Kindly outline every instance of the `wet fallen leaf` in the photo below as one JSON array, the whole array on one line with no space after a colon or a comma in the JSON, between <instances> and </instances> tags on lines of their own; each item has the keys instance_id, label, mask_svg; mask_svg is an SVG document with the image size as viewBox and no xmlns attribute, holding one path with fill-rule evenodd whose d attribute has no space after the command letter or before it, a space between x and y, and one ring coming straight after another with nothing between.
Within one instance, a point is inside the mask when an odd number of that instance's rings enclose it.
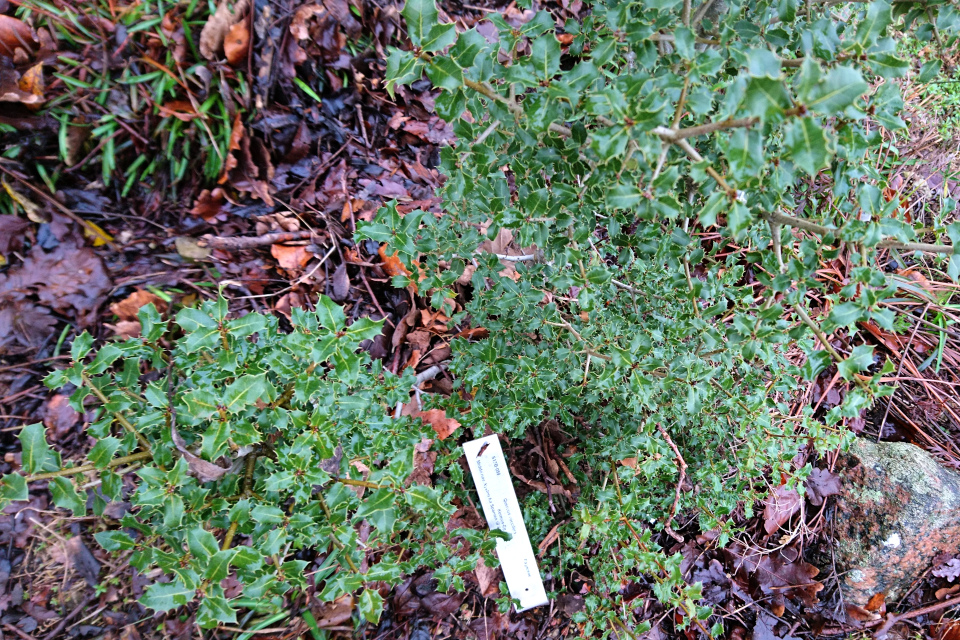
<instances>
[{"instance_id":1,"label":"wet fallen leaf","mask_svg":"<svg viewBox=\"0 0 960 640\"><path fill-rule=\"evenodd\" d=\"M209 223L216 221L217 217L221 212L225 198L224 190L218 187L211 190L206 189L202 190L189 211L191 215L197 216L202 218Z\"/></svg>"},{"instance_id":2,"label":"wet fallen leaf","mask_svg":"<svg viewBox=\"0 0 960 640\"><path fill-rule=\"evenodd\" d=\"M24 301L5 302L0 298L0 354L5 354L12 345L19 344L25 347L37 347L46 342L51 335L56 324L56 320L50 315L49 309Z\"/></svg>"},{"instance_id":3,"label":"wet fallen leaf","mask_svg":"<svg viewBox=\"0 0 960 640\"><path fill-rule=\"evenodd\" d=\"M98 247L103 246L113 241L114 238L99 226L92 222L86 221L83 231L84 236L90 239L92 247Z\"/></svg>"},{"instance_id":4,"label":"wet fallen leaf","mask_svg":"<svg viewBox=\"0 0 960 640\"><path fill-rule=\"evenodd\" d=\"M951 582L960 577L960 559L954 558L934 569L931 573L935 576L945 578Z\"/></svg>"},{"instance_id":5,"label":"wet fallen leaf","mask_svg":"<svg viewBox=\"0 0 960 640\"><path fill-rule=\"evenodd\" d=\"M814 468L806 481L807 496L811 503L816 506L822 505L825 498L831 495L835 495L841 493L841 485L839 476L824 469Z\"/></svg>"},{"instance_id":6,"label":"wet fallen leaf","mask_svg":"<svg viewBox=\"0 0 960 640\"><path fill-rule=\"evenodd\" d=\"M271 254L282 268L288 271L299 271L308 263L312 256L307 250L306 246L299 245L293 246L275 244L271 246Z\"/></svg>"},{"instance_id":7,"label":"wet fallen leaf","mask_svg":"<svg viewBox=\"0 0 960 640\"><path fill-rule=\"evenodd\" d=\"M316 4L310 4L298 8L290 24L289 30L291 35L297 40L304 40L309 38L309 31L306 24L314 15L323 15L327 12L323 6Z\"/></svg>"},{"instance_id":8,"label":"wet fallen leaf","mask_svg":"<svg viewBox=\"0 0 960 640\"><path fill-rule=\"evenodd\" d=\"M769 534L773 534L795 514L799 511L802 503L798 491L781 486L774 489L764 502L764 529Z\"/></svg>"},{"instance_id":9,"label":"wet fallen leaf","mask_svg":"<svg viewBox=\"0 0 960 640\"><path fill-rule=\"evenodd\" d=\"M132 293L123 300L110 305L110 311L122 320L128 321L132 321L137 319L140 308L148 304L153 303L158 310L164 309L166 305L162 298L151 292L146 290L137 290Z\"/></svg>"},{"instance_id":10,"label":"wet fallen leaf","mask_svg":"<svg viewBox=\"0 0 960 640\"><path fill-rule=\"evenodd\" d=\"M236 153L241 150L241 145L244 135L244 129L240 111L238 110L233 121L227 156L224 162L223 170L218 180L218 184L224 184L229 178L229 172L238 166L238 159Z\"/></svg>"},{"instance_id":11,"label":"wet fallen leaf","mask_svg":"<svg viewBox=\"0 0 960 640\"><path fill-rule=\"evenodd\" d=\"M350 289L350 280L347 271L346 263L341 263L334 272L331 279L331 285L330 297L337 302L341 302L347 299Z\"/></svg>"},{"instance_id":12,"label":"wet fallen leaf","mask_svg":"<svg viewBox=\"0 0 960 640\"><path fill-rule=\"evenodd\" d=\"M175 426L171 425L171 438L176 448L187 462L189 473L197 478L201 483L205 482L216 481L230 471L230 466L223 467L198 457L187 448L185 443Z\"/></svg>"},{"instance_id":13,"label":"wet fallen leaf","mask_svg":"<svg viewBox=\"0 0 960 640\"><path fill-rule=\"evenodd\" d=\"M29 25L20 20L10 16L4 15L0 15L0 54L12 58L18 48L28 52L32 51L36 43L32 30Z\"/></svg>"},{"instance_id":14,"label":"wet fallen leaf","mask_svg":"<svg viewBox=\"0 0 960 640\"><path fill-rule=\"evenodd\" d=\"M180 256L189 260L203 260L209 257L211 253L211 249L201 246L196 239L184 236L180 236L175 239L176 249Z\"/></svg>"},{"instance_id":15,"label":"wet fallen leaf","mask_svg":"<svg viewBox=\"0 0 960 640\"><path fill-rule=\"evenodd\" d=\"M23 314L26 307L22 305L30 298L35 298L40 304L68 315L74 316L81 327L90 326L96 319L100 304L112 285L109 275L100 257L91 249L85 246L78 246L72 239L61 241L52 251L44 251L38 244L32 248L19 268L0 275L0 309L6 304L19 303L21 307L18 313Z\"/></svg>"},{"instance_id":16,"label":"wet fallen leaf","mask_svg":"<svg viewBox=\"0 0 960 640\"><path fill-rule=\"evenodd\" d=\"M352 594L346 594L331 602L322 602L316 599L311 599L311 612L314 617L319 628L327 628L340 626L350 622L354 607L354 600Z\"/></svg>"},{"instance_id":17,"label":"wet fallen leaf","mask_svg":"<svg viewBox=\"0 0 960 640\"><path fill-rule=\"evenodd\" d=\"M14 215L2 214L0 217L0 255L6 254L12 249L17 250L23 246L23 235L31 226L29 221Z\"/></svg>"},{"instance_id":18,"label":"wet fallen leaf","mask_svg":"<svg viewBox=\"0 0 960 640\"><path fill-rule=\"evenodd\" d=\"M433 473L438 452L430 451L433 439L423 438L420 443L414 444L414 469L406 481L406 486L413 484L419 484L427 486L432 486L432 481L431 477Z\"/></svg>"},{"instance_id":19,"label":"wet fallen leaf","mask_svg":"<svg viewBox=\"0 0 960 640\"><path fill-rule=\"evenodd\" d=\"M249 5L249 0L238 0L234 2L227 0L220 0L216 10L201 30L199 41L199 51L208 60L215 60L223 48L225 39L232 26L241 20Z\"/></svg>"},{"instance_id":20,"label":"wet fallen leaf","mask_svg":"<svg viewBox=\"0 0 960 640\"><path fill-rule=\"evenodd\" d=\"M819 573L818 568L802 560L798 551L793 546L771 552L764 552L754 549L748 549L739 544L733 544L725 551L736 571L745 573L754 579L763 594L770 597L772 606L782 609L785 597L796 597L806 606L814 606L818 601L817 593L823 589L824 585L814 579Z\"/></svg>"},{"instance_id":21,"label":"wet fallen leaf","mask_svg":"<svg viewBox=\"0 0 960 640\"><path fill-rule=\"evenodd\" d=\"M97 581L101 568L100 564L83 542L82 537L75 536L65 541L64 545L69 561L74 570L86 581L89 586L93 587L97 585Z\"/></svg>"},{"instance_id":22,"label":"wet fallen leaf","mask_svg":"<svg viewBox=\"0 0 960 640\"><path fill-rule=\"evenodd\" d=\"M231 26L223 42L223 46L226 58L229 64L234 67L238 67L246 60L249 48L250 40L250 33L245 19L238 22Z\"/></svg>"},{"instance_id":23,"label":"wet fallen leaf","mask_svg":"<svg viewBox=\"0 0 960 640\"><path fill-rule=\"evenodd\" d=\"M71 407L69 401L69 396L62 394L56 394L47 399L41 409L42 420L52 442L56 442L65 437L80 419L80 414Z\"/></svg>"},{"instance_id":24,"label":"wet fallen leaf","mask_svg":"<svg viewBox=\"0 0 960 640\"><path fill-rule=\"evenodd\" d=\"M10 197L24 212L31 221L42 224L49 223L51 220L50 215L39 205L35 203L16 189L5 179L0 179L0 183L6 192Z\"/></svg>"}]
</instances>

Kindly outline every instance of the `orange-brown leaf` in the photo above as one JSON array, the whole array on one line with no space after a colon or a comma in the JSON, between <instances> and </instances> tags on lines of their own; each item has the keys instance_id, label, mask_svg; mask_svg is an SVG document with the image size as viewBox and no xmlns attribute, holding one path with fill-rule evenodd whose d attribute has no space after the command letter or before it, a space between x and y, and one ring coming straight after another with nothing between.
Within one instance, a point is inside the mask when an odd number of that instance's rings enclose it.
<instances>
[{"instance_id":1,"label":"orange-brown leaf","mask_svg":"<svg viewBox=\"0 0 960 640\"><path fill-rule=\"evenodd\" d=\"M429 424L433 429L440 440L444 440L455 432L461 425L457 420L447 417L444 410L440 409L431 409L418 414L424 424Z\"/></svg>"},{"instance_id":2,"label":"orange-brown leaf","mask_svg":"<svg viewBox=\"0 0 960 640\"><path fill-rule=\"evenodd\" d=\"M289 271L296 271L301 269L308 263L311 258L311 254L307 251L305 246L291 246L279 244L275 244L271 246L271 253L278 262L281 267Z\"/></svg>"},{"instance_id":3,"label":"orange-brown leaf","mask_svg":"<svg viewBox=\"0 0 960 640\"><path fill-rule=\"evenodd\" d=\"M385 244L380 246L378 253L382 261L382 268L387 275L391 276L404 275L410 277L410 272L403 264L395 251L392 255L387 254L387 245Z\"/></svg>"},{"instance_id":4,"label":"orange-brown leaf","mask_svg":"<svg viewBox=\"0 0 960 640\"><path fill-rule=\"evenodd\" d=\"M0 15L0 54L12 58L15 54L16 49L22 49L28 52L32 51L36 42L31 27L20 20L10 16L4 15Z\"/></svg>"},{"instance_id":5,"label":"orange-brown leaf","mask_svg":"<svg viewBox=\"0 0 960 640\"><path fill-rule=\"evenodd\" d=\"M246 60L249 48L250 40L250 34L246 20L240 20L230 28L224 40L223 46L226 57L229 64L234 67L238 67Z\"/></svg>"}]
</instances>

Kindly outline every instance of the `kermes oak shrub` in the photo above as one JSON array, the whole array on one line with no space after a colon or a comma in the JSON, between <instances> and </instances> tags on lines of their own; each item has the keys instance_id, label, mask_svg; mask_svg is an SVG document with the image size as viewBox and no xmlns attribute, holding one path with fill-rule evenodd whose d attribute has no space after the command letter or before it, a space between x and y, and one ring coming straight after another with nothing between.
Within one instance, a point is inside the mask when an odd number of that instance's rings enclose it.
<instances>
[{"instance_id":1,"label":"kermes oak shrub","mask_svg":"<svg viewBox=\"0 0 960 640\"><path fill-rule=\"evenodd\" d=\"M792 464L800 448L834 449L850 437L845 425L885 392L878 379L888 368L868 346L844 350L819 338L868 320L892 331L895 316L881 303L896 293L897 281L874 264L880 248L904 265L927 252L956 278L960 262L952 247L960 241L960 226L938 214L908 221L895 198L886 200L883 157L896 157L894 132L904 127L897 79L910 67L895 55L890 25L952 42L960 17L953 4L873 1L868 3L663 0L595 3L582 21L559 26L545 10L516 25L492 13L496 39L440 23L434 0L409 0L403 10L412 48L393 50L388 61L388 90L428 77L439 90L437 112L453 125L459 141L442 151L443 214L385 208L358 235L390 244L437 308L449 307L458 280L470 280L469 301L454 319L487 328L489 339L454 342L455 394L438 403L478 436L488 428L514 439L551 418L575 438L566 460L581 492L560 531L565 543L543 565L547 574L585 566L597 582L578 618L587 634L625 627L624 582L648 583L659 599L717 635L723 629L662 547L678 518L690 513L724 545L734 532L734 511L751 512L771 477L800 482L810 470ZM365 319L347 326L341 309L322 297L313 312L296 311L293 333L281 333L275 319L256 314L230 319L223 299L179 312L173 334L151 306L142 310L143 338L105 346L91 359L88 335L75 340L72 367L49 376L50 387L73 384L75 408L92 394L99 409L89 463L103 481L92 498L94 512L126 496L134 510L96 537L106 549L131 552L130 561L142 571L158 566L167 578L148 588L143 603L160 611L191 603L204 627L236 619L219 581L234 571L247 598L271 598L314 582L325 601L352 593L365 620L377 621L382 604L375 583L393 584L419 567L431 567L442 588L455 587L494 541L486 531L445 531L455 500L469 490L455 443L439 443L435 488L407 483L423 426L391 416L391 407L408 398L413 376L395 377L357 349L381 327ZM49 478L54 503L82 514L86 501L45 441L42 425L22 430L24 475L7 474L0 489L4 500L25 499L28 481ZM791 392L830 365L851 385L842 404L821 417L789 415ZM524 504L532 539L540 539L555 522L536 492ZM478 248L507 231L527 255L506 260ZM850 266L845 282L825 285L815 270L842 256ZM129 497L118 471L137 464L135 489ZM830 311L814 319L807 310L812 295ZM324 559L305 575L311 552Z\"/></svg>"}]
</instances>

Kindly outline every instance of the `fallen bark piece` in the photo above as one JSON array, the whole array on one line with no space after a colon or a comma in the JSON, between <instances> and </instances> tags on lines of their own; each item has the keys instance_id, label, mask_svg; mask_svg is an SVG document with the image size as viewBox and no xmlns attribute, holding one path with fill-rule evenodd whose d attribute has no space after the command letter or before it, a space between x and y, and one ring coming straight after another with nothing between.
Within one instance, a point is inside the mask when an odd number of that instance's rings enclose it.
<instances>
[{"instance_id":1,"label":"fallen bark piece","mask_svg":"<svg viewBox=\"0 0 960 640\"><path fill-rule=\"evenodd\" d=\"M866 606L872 597L882 593L888 602L898 600L916 579L927 569L938 554L956 554L960 549L960 474L941 466L927 451L908 443L874 443L858 438L840 464L846 467L842 473L843 490L837 497L834 512L835 559L844 601L849 605Z\"/></svg>"}]
</instances>

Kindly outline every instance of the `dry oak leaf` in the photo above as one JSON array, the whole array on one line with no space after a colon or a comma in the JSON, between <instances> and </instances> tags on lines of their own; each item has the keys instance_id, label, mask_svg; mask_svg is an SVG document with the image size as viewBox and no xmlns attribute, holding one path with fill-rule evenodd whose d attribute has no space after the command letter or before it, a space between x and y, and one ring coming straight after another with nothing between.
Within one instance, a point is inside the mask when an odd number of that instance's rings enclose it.
<instances>
[{"instance_id":1,"label":"dry oak leaf","mask_svg":"<svg viewBox=\"0 0 960 640\"><path fill-rule=\"evenodd\" d=\"M137 315L141 307L151 303L159 310L165 307L164 300L152 292L145 290L136 290L122 301L113 303L109 307L111 312L116 315L123 321L133 321L138 319Z\"/></svg>"},{"instance_id":2,"label":"dry oak leaf","mask_svg":"<svg viewBox=\"0 0 960 640\"><path fill-rule=\"evenodd\" d=\"M422 411L419 415L424 424L429 424L433 429L440 440L444 440L455 432L461 425L457 420L447 417L444 410L440 409L431 409L426 411Z\"/></svg>"},{"instance_id":3,"label":"dry oak leaf","mask_svg":"<svg viewBox=\"0 0 960 640\"><path fill-rule=\"evenodd\" d=\"M246 20L242 20L231 26L223 43L225 55L229 64L235 68L240 66L246 59L248 54L250 42L250 34Z\"/></svg>"},{"instance_id":4,"label":"dry oak leaf","mask_svg":"<svg viewBox=\"0 0 960 640\"><path fill-rule=\"evenodd\" d=\"M28 52L32 51L36 42L31 27L22 21L13 17L5 15L0 15L0 54L12 58L18 48Z\"/></svg>"},{"instance_id":5,"label":"dry oak leaf","mask_svg":"<svg viewBox=\"0 0 960 640\"><path fill-rule=\"evenodd\" d=\"M485 597L496 595L499 591L500 571L500 567L487 567L481 556L478 560L474 572L477 579L481 595Z\"/></svg>"},{"instance_id":6,"label":"dry oak leaf","mask_svg":"<svg viewBox=\"0 0 960 640\"><path fill-rule=\"evenodd\" d=\"M216 59L232 26L240 21L249 6L249 0L238 0L234 2L227 0L221 0L215 12L208 20L201 32L199 40L199 51L208 60Z\"/></svg>"},{"instance_id":7,"label":"dry oak leaf","mask_svg":"<svg viewBox=\"0 0 960 640\"><path fill-rule=\"evenodd\" d=\"M307 250L306 246L299 245L295 246L291 246L279 244L275 244L271 246L271 253L281 267L288 271L297 271L301 269L308 263L312 256Z\"/></svg>"}]
</instances>

